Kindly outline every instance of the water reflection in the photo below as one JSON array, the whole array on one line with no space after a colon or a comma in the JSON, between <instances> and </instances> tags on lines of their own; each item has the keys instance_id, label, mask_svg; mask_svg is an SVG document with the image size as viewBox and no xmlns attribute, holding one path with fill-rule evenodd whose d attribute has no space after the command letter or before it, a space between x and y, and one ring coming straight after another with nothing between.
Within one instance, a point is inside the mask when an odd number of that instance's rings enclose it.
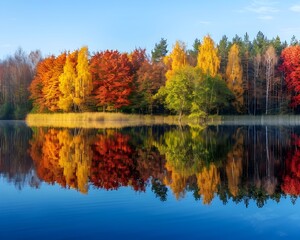
<instances>
[{"instance_id":1,"label":"water reflection","mask_svg":"<svg viewBox=\"0 0 300 240\"><path fill-rule=\"evenodd\" d=\"M266 126L247 126L237 127L221 126L202 129L183 127L165 127L161 126L98 130L94 129L69 129L37 128L31 129L18 125L11 125L0 128L0 169L2 177L15 184L20 189L26 184L35 187L39 187L41 182L52 184L58 184L64 188L70 188L75 189L82 193L87 194L90 187L109 190L115 190L121 187L129 187L136 191L146 191L148 185L157 198L165 202L172 193L178 199L184 198L187 192L192 192L195 200L201 200L203 204L210 204L214 198L219 198L225 204L230 200L237 203L242 203L248 206L250 200L254 200L259 207L263 207L268 199L278 201L287 195L291 196L292 201L296 200L300 193L300 136L297 132L297 128L285 128Z\"/></svg>"}]
</instances>

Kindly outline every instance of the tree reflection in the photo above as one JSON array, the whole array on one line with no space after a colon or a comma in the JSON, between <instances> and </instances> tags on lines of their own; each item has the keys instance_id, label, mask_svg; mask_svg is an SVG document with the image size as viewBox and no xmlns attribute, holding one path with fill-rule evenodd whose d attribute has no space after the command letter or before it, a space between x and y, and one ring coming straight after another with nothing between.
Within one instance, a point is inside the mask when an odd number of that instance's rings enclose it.
<instances>
[{"instance_id":1,"label":"tree reflection","mask_svg":"<svg viewBox=\"0 0 300 240\"><path fill-rule=\"evenodd\" d=\"M294 133L292 137L293 147L287 156L285 173L283 177L283 183L281 187L284 192L284 193L289 194L293 196L299 196L300 192L300 141L300 137L295 134Z\"/></svg>"},{"instance_id":2,"label":"tree reflection","mask_svg":"<svg viewBox=\"0 0 300 240\"><path fill-rule=\"evenodd\" d=\"M27 151L29 145L29 141L32 135L32 131L24 125L19 123L12 122L8 124L1 122L0 125L0 176L4 178L9 182L12 182L17 188L21 190L24 186L28 185L36 188L40 186L40 181L36 175L32 161Z\"/></svg>"},{"instance_id":3,"label":"tree reflection","mask_svg":"<svg viewBox=\"0 0 300 240\"><path fill-rule=\"evenodd\" d=\"M242 203L247 206L254 201L258 207L263 207L270 199L279 202L282 196L290 195L293 203L297 199L300 193L300 137L296 127L282 128L267 126L250 126L234 127L222 126L199 129L188 127L159 126L101 130L38 128L31 130L25 127L11 125L0 129L0 166L1 176L13 182L19 189L26 184L37 188L42 181L52 184L58 184L64 188L71 188L83 193L88 193L90 185L97 189L116 190L122 187L129 187L135 191L142 191L151 190L158 199L165 201L172 195L177 199L183 199L190 191L196 200L200 200L205 204L211 204L215 198L219 198L225 205L229 202Z\"/></svg>"},{"instance_id":4,"label":"tree reflection","mask_svg":"<svg viewBox=\"0 0 300 240\"><path fill-rule=\"evenodd\" d=\"M36 166L36 170L39 177L46 182L53 184L57 183L64 187L73 188L78 189L81 193L86 193L89 177L92 154L88 134L85 130L69 129L62 130L56 129L47 129L49 130L39 129L37 135L36 133L31 143L30 154Z\"/></svg>"},{"instance_id":5,"label":"tree reflection","mask_svg":"<svg viewBox=\"0 0 300 240\"><path fill-rule=\"evenodd\" d=\"M123 135L120 133L112 131L113 132L109 132L105 135L102 134L97 136L97 141L92 145L93 153L93 157L91 171L91 181L94 186L102 188L109 190L113 189L117 189L122 186L132 186L134 190L139 191L145 191L144 181L140 178L140 174L136 167L136 163L133 158L133 153L134 151L128 143L129 139L129 135Z\"/></svg>"},{"instance_id":6,"label":"tree reflection","mask_svg":"<svg viewBox=\"0 0 300 240\"><path fill-rule=\"evenodd\" d=\"M165 176L164 183L169 186L177 199L184 197L187 186L196 183L198 187L193 187L194 191L198 191L199 195L203 197L203 203L210 203L215 193L217 192L220 181L219 167L224 159L228 150L228 146L225 142L230 140L227 134L218 135L218 132L211 129L200 130L191 128L183 129L177 128L165 133L162 141L155 143L160 152L165 155L166 161L166 169L170 174ZM195 182L194 179L198 179Z\"/></svg>"}]
</instances>

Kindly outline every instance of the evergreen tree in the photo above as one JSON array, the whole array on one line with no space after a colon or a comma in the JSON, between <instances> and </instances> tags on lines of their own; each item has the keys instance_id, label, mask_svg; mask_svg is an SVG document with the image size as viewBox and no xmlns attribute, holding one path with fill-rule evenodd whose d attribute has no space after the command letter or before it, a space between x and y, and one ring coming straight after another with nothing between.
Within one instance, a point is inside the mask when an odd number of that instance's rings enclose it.
<instances>
[{"instance_id":1,"label":"evergreen tree","mask_svg":"<svg viewBox=\"0 0 300 240\"><path fill-rule=\"evenodd\" d=\"M166 55L168 51L167 48L168 44L167 46L167 40L163 38L161 38L160 42L154 45L156 46L154 47L153 51L151 51L152 58L151 58L153 62L158 62L162 60Z\"/></svg>"}]
</instances>

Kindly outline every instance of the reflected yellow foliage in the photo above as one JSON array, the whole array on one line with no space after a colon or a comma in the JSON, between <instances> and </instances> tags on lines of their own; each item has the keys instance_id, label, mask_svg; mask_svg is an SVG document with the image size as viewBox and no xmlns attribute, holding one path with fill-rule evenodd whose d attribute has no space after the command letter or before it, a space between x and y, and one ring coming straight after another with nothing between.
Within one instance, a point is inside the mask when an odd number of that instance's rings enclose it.
<instances>
[{"instance_id":1,"label":"reflected yellow foliage","mask_svg":"<svg viewBox=\"0 0 300 240\"><path fill-rule=\"evenodd\" d=\"M185 195L186 187L187 183L187 179L186 172L182 171L177 171L173 169L172 165L166 163L165 168L172 174L168 177L166 176L163 181L165 185L170 187L172 191L176 198L177 199L183 198Z\"/></svg>"},{"instance_id":2,"label":"reflected yellow foliage","mask_svg":"<svg viewBox=\"0 0 300 240\"><path fill-rule=\"evenodd\" d=\"M242 171L243 150L243 141L244 143L243 135L239 133L241 131L237 131L236 135L235 133L236 142L231 151L228 153L227 158L226 167L226 171L228 182L228 187L231 194L235 197L236 197L239 191L239 186L241 181Z\"/></svg>"},{"instance_id":3,"label":"reflected yellow foliage","mask_svg":"<svg viewBox=\"0 0 300 240\"><path fill-rule=\"evenodd\" d=\"M92 155L91 151L90 146L84 136L80 133L75 135L76 136L71 135L69 130L64 130L59 132L58 137L60 141L61 147L59 154L60 159L59 160L60 165L63 169L63 173L66 180L66 184L71 187L78 188L79 192L86 193L88 189L88 182L90 170Z\"/></svg>"},{"instance_id":4,"label":"reflected yellow foliage","mask_svg":"<svg viewBox=\"0 0 300 240\"><path fill-rule=\"evenodd\" d=\"M36 139L31 142L31 146L30 153L37 167L38 176L45 181L52 184L56 182L64 187L69 187L77 189L83 193L87 193L88 189L88 183L92 158L92 154L90 146L90 140L86 132L82 130L78 132L72 132L66 129L64 130L53 129L45 130L40 129Z\"/></svg>"},{"instance_id":5,"label":"reflected yellow foliage","mask_svg":"<svg viewBox=\"0 0 300 240\"><path fill-rule=\"evenodd\" d=\"M210 204L213 198L214 198L214 194L217 193L218 189L218 185L220 184L220 175L219 171L215 165L214 163L211 163L209 167L204 167L202 171L197 175L197 182L199 190L199 196L200 194L203 198L203 203L206 204Z\"/></svg>"}]
</instances>

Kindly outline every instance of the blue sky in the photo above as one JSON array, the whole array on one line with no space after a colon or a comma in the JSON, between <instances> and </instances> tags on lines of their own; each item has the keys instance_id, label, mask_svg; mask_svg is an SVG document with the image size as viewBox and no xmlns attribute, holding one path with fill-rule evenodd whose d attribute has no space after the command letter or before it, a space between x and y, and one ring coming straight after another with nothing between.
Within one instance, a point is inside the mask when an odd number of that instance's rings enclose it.
<instances>
[{"instance_id":1,"label":"blue sky","mask_svg":"<svg viewBox=\"0 0 300 240\"><path fill-rule=\"evenodd\" d=\"M201 1L197 0L111 0L104 1L98 0L0 0L0 59L15 52L18 47L22 47L27 52L37 49L41 50L44 55L57 54L65 50L75 50L84 45L88 46L91 53L97 51L109 49L117 49L122 52L130 52L136 47L146 48L149 54L161 37L166 38L170 49L176 40L184 41L190 49L195 38L203 38L208 32L217 43L224 34L230 39L236 34L243 36L247 31L252 41L258 31L262 31L268 38L279 36L289 42L293 34L300 40L300 0L232 0L228 1L218 0Z\"/></svg>"}]
</instances>

